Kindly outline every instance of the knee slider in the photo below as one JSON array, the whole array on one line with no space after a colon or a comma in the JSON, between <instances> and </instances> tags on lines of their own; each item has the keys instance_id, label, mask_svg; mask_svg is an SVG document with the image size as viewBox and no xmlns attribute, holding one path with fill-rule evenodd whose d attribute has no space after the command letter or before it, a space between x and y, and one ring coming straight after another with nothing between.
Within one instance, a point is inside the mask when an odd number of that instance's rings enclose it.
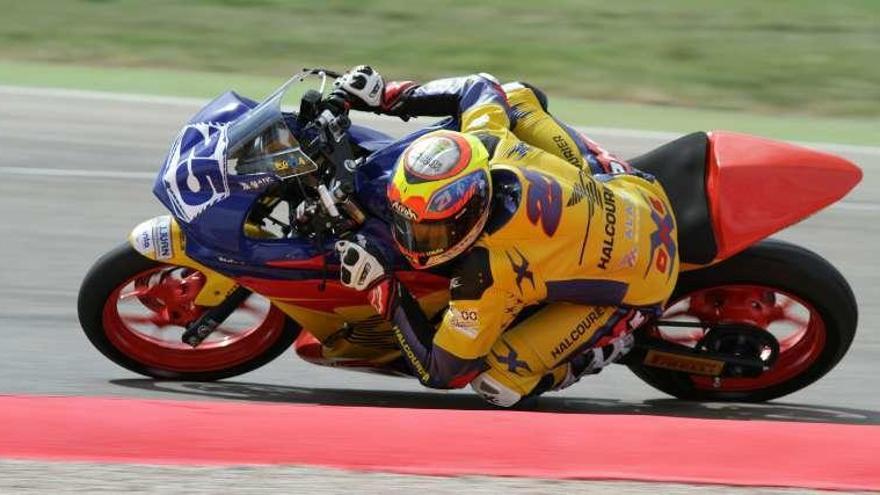
<instances>
[{"instance_id":1,"label":"knee slider","mask_svg":"<svg viewBox=\"0 0 880 495\"><path fill-rule=\"evenodd\" d=\"M498 381L490 376L488 372L483 372L474 379L471 383L472 389L486 401L498 406L505 407L512 407L521 401L522 395L514 390L502 384Z\"/></svg>"}]
</instances>

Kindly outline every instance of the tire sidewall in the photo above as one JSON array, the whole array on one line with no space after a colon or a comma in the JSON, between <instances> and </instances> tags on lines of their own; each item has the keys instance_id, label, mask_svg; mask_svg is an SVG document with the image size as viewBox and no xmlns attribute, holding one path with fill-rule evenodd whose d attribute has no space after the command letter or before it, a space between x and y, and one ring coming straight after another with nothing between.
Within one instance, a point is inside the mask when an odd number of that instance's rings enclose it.
<instances>
[{"instance_id":1,"label":"tire sidewall","mask_svg":"<svg viewBox=\"0 0 880 495\"><path fill-rule=\"evenodd\" d=\"M857 323L857 309L854 296L846 280L832 265L818 255L804 248L783 241L766 240L723 262L703 269L682 273L670 301L676 301L696 291L724 285L756 285L775 288L794 296L811 306L822 319L825 326L825 345L816 360L803 372L783 382L755 391L718 391L695 388L689 374L635 364L629 364L630 369L647 383L664 392L682 399L693 400L739 401L754 402L770 400L795 392L816 381L830 371L843 357L852 343Z\"/></svg>"},{"instance_id":2,"label":"tire sidewall","mask_svg":"<svg viewBox=\"0 0 880 495\"><path fill-rule=\"evenodd\" d=\"M166 265L142 256L129 243L123 243L97 260L86 276L80 288L78 299L78 314L81 327L89 340L98 351L115 363L131 371L148 377L160 379L199 381L209 381L232 377L254 370L270 362L291 346L299 333L301 327L285 315L284 327L276 340L263 352L247 361L230 367L207 371L180 371L163 369L140 362L117 348L108 337L105 331L103 319L104 308L109 298L119 286L140 273Z\"/></svg>"}]
</instances>

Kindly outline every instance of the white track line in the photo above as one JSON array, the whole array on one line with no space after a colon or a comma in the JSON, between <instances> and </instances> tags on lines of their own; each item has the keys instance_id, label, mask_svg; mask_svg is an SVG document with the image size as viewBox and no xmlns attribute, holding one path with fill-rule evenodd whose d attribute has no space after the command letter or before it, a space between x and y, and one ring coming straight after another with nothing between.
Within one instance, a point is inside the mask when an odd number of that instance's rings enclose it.
<instances>
[{"instance_id":1,"label":"white track line","mask_svg":"<svg viewBox=\"0 0 880 495\"><path fill-rule=\"evenodd\" d=\"M71 98L155 105L199 106L205 103L206 99L127 94L80 90L45 88L35 88L0 85L0 94L57 98ZM137 180L156 178L156 172L72 169L8 167L0 167L0 174L7 175L78 178ZM667 141L680 136L678 133L598 127L583 127L584 132L618 137ZM839 144L835 143L799 143L805 145L832 150L873 155L880 155L880 147ZM866 202L840 202L831 208L858 211L866 211L873 212L880 211L880 203ZM366 119L384 119L366 113Z\"/></svg>"},{"instance_id":2,"label":"white track line","mask_svg":"<svg viewBox=\"0 0 880 495\"><path fill-rule=\"evenodd\" d=\"M36 88L0 85L0 95L27 96L58 98L73 98L143 104L189 106L199 106L206 103L208 99L116 93L95 91L50 88ZM617 137L668 141L679 137L682 133L587 126L579 128L588 133ZM880 146L855 145L823 142L801 142L796 143L811 147L846 153L855 153L880 156ZM364 114L367 119L382 119L388 117L381 117L370 114Z\"/></svg>"},{"instance_id":3,"label":"white track line","mask_svg":"<svg viewBox=\"0 0 880 495\"><path fill-rule=\"evenodd\" d=\"M5 175L56 177L83 178L112 179L152 179L156 178L158 172L146 172L124 171L73 169L32 168L18 167L0 167L0 174Z\"/></svg>"},{"instance_id":4,"label":"white track line","mask_svg":"<svg viewBox=\"0 0 880 495\"><path fill-rule=\"evenodd\" d=\"M110 179L131 180L156 179L157 172L123 171L103 170L69 169L32 168L16 167L0 167L0 175L77 178L94 179ZM831 208L857 211L880 212L880 203L868 202L841 202L831 206Z\"/></svg>"},{"instance_id":5,"label":"white track line","mask_svg":"<svg viewBox=\"0 0 880 495\"><path fill-rule=\"evenodd\" d=\"M13 96L28 96L54 98L72 98L130 103L187 106L202 106L209 100L201 98L193 98L119 93L96 91L53 88L41 88L0 85L0 94L5 94Z\"/></svg>"}]
</instances>

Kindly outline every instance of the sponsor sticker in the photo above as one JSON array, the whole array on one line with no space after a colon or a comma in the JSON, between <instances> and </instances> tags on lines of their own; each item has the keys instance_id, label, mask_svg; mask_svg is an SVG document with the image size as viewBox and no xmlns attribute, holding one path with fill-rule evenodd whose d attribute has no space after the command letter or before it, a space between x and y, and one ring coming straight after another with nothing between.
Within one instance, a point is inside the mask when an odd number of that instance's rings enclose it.
<instances>
[{"instance_id":1,"label":"sponsor sticker","mask_svg":"<svg viewBox=\"0 0 880 495\"><path fill-rule=\"evenodd\" d=\"M617 224L617 208L615 194L607 188L603 188L602 193L602 198L605 217L605 224L604 231L605 237L602 242L601 253L596 267L602 270L607 270L609 262L610 262L614 253L616 228Z\"/></svg>"},{"instance_id":2,"label":"sponsor sticker","mask_svg":"<svg viewBox=\"0 0 880 495\"><path fill-rule=\"evenodd\" d=\"M693 357L653 350L650 350L647 354L644 360L645 365L677 371L685 372L693 374L709 376L719 376L723 369L725 362L711 359Z\"/></svg>"},{"instance_id":3,"label":"sponsor sticker","mask_svg":"<svg viewBox=\"0 0 880 495\"><path fill-rule=\"evenodd\" d=\"M395 201L390 204L392 210L401 216L410 220L417 220L417 215L412 209L400 202Z\"/></svg>"},{"instance_id":4,"label":"sponsor sticker","mask_svg":"<svg viewBox=\"0 0 880 495\"><path fill-rule=\"evenodd\" d=\"M567 352L583 343L582 338L586 336L589 337L593 335L592 331L606 311L606 307L596 307L583 318L570 333L551 350L551 358L555 361L562 359Z\"/></svg>"},{"instance_id":5,"label":"sponsor sticker","mask_svg":"<svg viewBox=\"0 0 880 495\"><path fill-rule=\"evenodd\" d=\"M620 268L631 268L635 266L638 260L638 250L635 246L621 257L618 266Z\"/></svg>"},{"instance_id":6,"label":"sponsor sticker","mask_svg":"<svg viewBox=\"0 0 880 495\"><path fill-rule=\"evenodd\" d=\"M133 231L131 235L133 245L138 252L148 257L153 254L152 227L153 220L152 219L138 225Z\"/></svg>"},{"instance_id":7,"label":"sponsor sticker","mask_svg":"<svg viewBox=\"0 0 880 495\"><path fill-rule=\"evenodd\" d=\"M452 315L450 322L451 327L455 330L471 339L475 339L477 337L479 330L479 313L475 310L461 310L451 309Z\"/></svg>"},{"instance_id":8,"label":"sponsor sticker","mask_svg":"<svg viewBox=\"0 0 880 495\"><path fill-rule=\"evenodd\" d=\"M141 223L133 230L131 235L132 243L136 250L143 255L156 260L167 260L172 258L174 254L173 240L171 234L171 218L168 216L162 216Z\"/></svg>"},{"instance_id":9,"label":"sponsor sticker","mask_svg":"<svg viewBox=\"0 0 880 495\"><path fill-rule=\"evenodd\" d=\"M270 176L265 176L254 179L241 181L239 184L240 188L245 191L250 191L259 190L265 186L275 182L274 178Z\"/></svg>"},{"instance_id":10,"label":"sponsor sticker","mask_svg":"<svg viewBox=\"0 0 880 495\"><path fill-rule=\"evenodd\" d=\"M171 224L170 217L165 216L154 219L154 227L153 231L154 247L155 256L157 260L167 260L173 257L173 244L171 236Z\"/></svg>"},{"instance_id":11,"label":"sponsor sticker","mask_svg":"<svg viewBox=\"0 0 880 495\"><path fill-rule=\"evenodd\" d=\"M638 217L636 216L635 205L632 199L628 198L627 196L623 196L625 217L624 222L624 232L625 238L631 241L635 240L635 234L637 227L637 221Z\"/></svg>"},{"instance_id":12,"label":"sponsor sticker","mask_svg":"<svg viewBox=\"0 0 880 495\"><path fill-rule=\"evenodd\" d=\"M552 140L559 150L563 158L570 163L576 166L580 167L581 162L578 156L574 151L569 141L565 136L559 135L553 135Z\"/></svg>"},{"instance_id":13,"label":"sponsor sticker","mask_svg":"<svg viewBox=\"0 0 880 495\"><path fill-rule=\"evenodd\" d=\"M457 143L448 137L429 137L414 142L405 157L404 166L408 171L417 175L430 178L443 176L455 168L460 162L462 158L462 153Z\"/></svg>"},{"instance_id":14,"label":"sponsor sticker","mask_svg":"<svg viewBox=\"0 0 880 495\"><path fill-rule=\"evenodd\" d=\"M650 260L643 276L646 278L652 266L661 273L667 274L667 279L671 278L674 271L676 251L677 247L674 238L675 223L672 214L658 197L644 195L645 200L651 207L650 217L654 225L654 230L650 235Z\"/></svg>"}]
</instances>

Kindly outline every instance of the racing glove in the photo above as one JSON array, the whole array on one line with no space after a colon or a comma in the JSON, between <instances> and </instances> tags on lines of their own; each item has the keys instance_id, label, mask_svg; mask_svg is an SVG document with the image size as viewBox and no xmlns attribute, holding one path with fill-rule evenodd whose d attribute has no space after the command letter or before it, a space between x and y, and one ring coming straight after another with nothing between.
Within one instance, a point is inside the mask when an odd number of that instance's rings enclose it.
<instances>
[{"instance_id":1,"label":"racing glove","mask_svg":"<svg viewBox=\"0 0 880 495\"><path fill-rule=\"evenodd\" d=\"M383 255L379 249L369 244L364 236L358 234L353 241L345 240L338 241L335 246L341 260L340 279L343 285L359 291L367 290L381 280L390 276L385 269L386 263Z\"/></svg>"},{"instance_id":2,"label":"racing glove","mask_svg":"<svg viewBox=\"0 0 880 495\"><path fill-rule=\"evenodd\" d=\"M396 115L408 121L409 115L398 112L408 91L416 87L416 83L412 81L393 81L386 84L382 76L368 65L361 65L353 68L341 76L334 84L352 97L352 105L354 109L370 111L377 113Z\"/></svg>"},{"instance_id":3,"label":"racing glove","mask_svg":"<svg viewBox=\"0 0 880 495\"><path fill-rule=\"evenodd\" d=\"M334 82L335 86L341 89L358 100L354 102L356 108L366 109L376 111L380 110L382 106L385 89L385 85L383 77L376 71L367 65L360 65L351 69ZM356 105L359 103L363 105Z\"/></svg>"},{"instance_id":4,"label":"racing glove","mask_svg":"<svg viewBox=\"0 0 880 495\"><path fill-rule=\"evenodd\" d=\"M384 255L378 248L370 244L364 236L358 234L353 241L343 240L336 242L336 248L339 253L341 263L340 272L341 283L347 287L360 291L369 290L369 301L377 312L386 319L390 319L399 291L398 283L385 267L389 264L385 261Z\"/></svg>"}]
</instances>

